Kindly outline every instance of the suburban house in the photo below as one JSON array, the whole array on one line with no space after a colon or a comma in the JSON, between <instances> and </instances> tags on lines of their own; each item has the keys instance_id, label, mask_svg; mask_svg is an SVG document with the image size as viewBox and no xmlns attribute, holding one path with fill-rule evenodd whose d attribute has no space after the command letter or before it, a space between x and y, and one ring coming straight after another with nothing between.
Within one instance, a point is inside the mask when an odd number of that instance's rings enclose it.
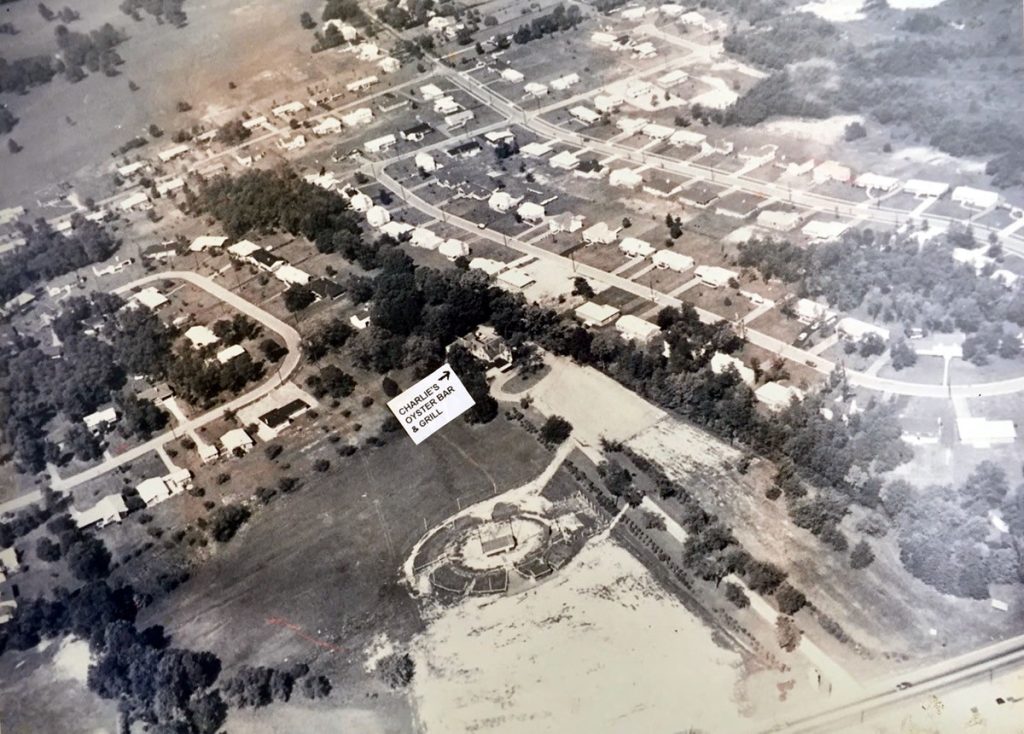
<instances>
[{"instance_id":1,"label":"suburban house","mask_svg":"<svg viewBox=\"0 0 1024 734\"><path fill-rule=\"evenodd\" d=\"M308 286L318 300L327 300L332 301L337 299L345 293L344 287L332 280L321 277L310 279Z\"/></svg>"},{"instance_id":2,"label":"suburban house","mask_svg":"<svg viewBox=\"0 0 1024 734\"><path fill-rule=\"evenodd\" d=\"M109 407L84 416L83 422L88 429L94 434L104 432L116 423L118 419L118 415L114 407Z\"/></svg>"},{"instance_id":3,"label":"suburban house","mask_svg":"<svg viewBox=\"0 0 1024 734\"><path fill-rule=\"evenodd\" d=\"M319 121L312 129L313 134L320 136L332 134L340 132L343 128L342 122L338 119L333 117L326 117Z\"/></svg>"},{"instance_id":4,"label":"suburban house","mask_svg":"<svg viewBox=\"0 0 1024 734\"><path fill-rule=\"evenodd\" d=\"M957 433L960 441L976 448L989 448L994 445L1002 445L1012 443L1016 440L1016 428L1013 420L991 420L981 417L957 417Z\"/></svg>"},{"instance_id":5,"label":"suburban house","mask_svg":"<svg viewBox=\"0 0 1024 734\"><path fill-rule=\"evenodd\" d=\"M265 272L273 272L286 263L283 258L263 248L259 248L248 255L244 260Z\"/></svg>"},{"instance_id":6,"label":"suburban house","mask_svg":"<svg viewBox=\"0 0 1024 734\"><path fill-rule=\"evenodd\" d=\"M497 282L507 287L522 290L536 282L534 278L522 270L516 269L509 269L497 275Z\"/></svg>"},{"instance_id":7,"label":"suburban house","mask_svg":"<svg viewBox=\"0 0 1024 734\"><path fill-rule=\"evenodd\" d=\"M576 154L571 151L562 151L550 158L548 162L551 167L566 170L571 170L576 168L579 164L579 160Z\"/></svg>"},{"instance_id":8,"label":"suburban house","mask_svg":"<svg viewBox=\"0 0 1024 734\"><path fill-rule=\"evenodd\" d=\"M228 237L218 236L199 236L193 240L189 248L190 252L202 252L211 249L220 248L228 241Z\"/></svg>"},{"instance_id":9,"label":"suburban house","mask_svg":"<svg viewBox=\"0 0 1024 734\"><path fill-rule=\"evenodd\" d=\"M652 257L652 261L655 266L660 269L668 269L677 272L684 272L694 267L694 259L686 255L669 250L664 249L656 252Z\"/></svg>"},{"instance_id":10,"label":"suburban house","mask_svg":"<svg viewBox=\"0 0 1024 734\"><path fill-rule=\"evenodd\" d=\"M206 325L197 325L189 328L184 335L192 344L194 348L198 349L218 343L220 340Z\"/></svg>"},{"instance_id":11,"label":"suburban house","mask_svg":"<svg viewBox=\"0 0 1024 734\"><path fill-rule=\"evenodd\" d=\"M650 125L650 121L645 118L627 117L620 117L615 123L616 128L628 135L633 135L642 132L646 127Z\"/></svg>"},{"instance_id":12,"label":"suburban house","mask_svg":"<svg viewBox=\"0 0 1024 734\"><path fill-rule=\"evenodd\" d=\"M837 239L849 228L849 224L845 222L812 220L805 225L800 231L813 241L831 241Z\"/></svg>"},{"instance_id":13,"label":"suburban house","mask_svg":"<svg viewBox=\"0 0 1024 734\"><path fill-rule=\"evenodd\" d=\"M564 232L572 233L582 229L584 218L582 215L576 215L567 212L549 217L548 222L549 232L553 234Z\"/></svg>"},{"instance_id":14,"label":"suburban house","mask_svg":"<svg viewBox=\"0 0 1024 734\"><path fill-rule=\"evenodd\" d=\"M660 76L656 81L657 84L662 87L670 87L686 81L689 79L689 74L681 69L674 69Z\"/></svg>"},{"instance_id":15,"label":"suburban house","mask_svg":"<svg viewBox=\"0 0 1024 734\"><path fill-rule=\"evenodd\" d=\"M500 73L500 77L505 81L515 84L524 81L525 77L521 72L511 68L507 68Z\"/></svg>"},{"instance_id":16,"label":"suburban house","mask_svg":"<svg viewBox=\"0 0 1024 734\"><path fill-rule=\"evenodd\" d=\"M382 235L386 235L395 239L398 240L413 229L413 225L406 223L392 220L381 227L380 231Z\"/></svg>"},{"instance_id":17,"label":"suburban house","mask_svg":"<svg viewBox=\"0 0 1024 734\"><path fill-rule=\"evenodd\" d=\"M301 112L306 109L305 104L299 101L295 101L283 104L276 107L272 108L271 112L275 117L284 118L290 117Z\"/></svg>"},{"instance_id":18,"label":"suburban house","mask_svg":"<svg viewBox=\"0 0 1024 734\"><path fill-rule=\"evenodd\" d=\"M444 240L430 230L421 226L413 228L411 235L410 242L412 246L430 250L436 250Z\"/></svg>"},{"instance_id":19,"label":"suburban house","mask_svg":"<svg viewBox=\"0 0 1024 734\"><path fill-rule=\"evenodd\" d=\"M545 209L542 205L532 202L523 202L517 209L518 216L525 222L532 224L540 223L545 218Z\"/></svg>"},{"instance_id":20,"label":"suburban house","mask_svg":"<svg viewBox=\"0 0 1024 734\"><path fill-rule=\"evenodd\" d=\"M894 191L899 185L899 180L893 177L881 175L869 172L865 172L857 176L853 183L856 187L882 192Z\"/></svg>"},{"instance_id":21,"label":"suburban house","mask_svg":"<svg viewBox=\"0 0 1024 734\"><path fill-rule=\"evenodd\" d=\"M189 146L185 144L180 144L166 149L158 153L158 158L162 163L166 163L184 155L189 152Z\"/></svg>"},{"instance_id":22,"label":"suburban house","mask_svg":"<svg viewBox=\"0 0 1024 734\"><path fill-rule=\"evenodd\" d=\"M727 286L730 281L738 278L738 273L723 267L702 265L696 267L695 274L701 281L703 285L712 288L717 288Z\"/></svg>"},{"instance_id":23,"label":"suburban house","mask_svg":"<svg viewBox=\"0 0 1024 734\"><path fill-rule=\"evenodd\" d=\"M359 108L341 117L341 121L345 126L350 128L368 124L373 121L373 114L371 108Z\"/></svg>"},{"instance_id":24,"label":"suburban house","mask_svg":"<svg viewBox=\"0 0 1024 734\"><path fill-rule=\"evenodd\" d=\"M663 141L669 139L675 131L675 128L655 123L648 123L642 129L643 135L655 141Z\"/></svg>"},{"instance_id":25,"label":"suburban house","mask_svg":"<svg viewBox=\"0 0 1024 734\"><path fill-rule=\"evenodd\" d=\"M593 301L588 301L574 310L575 315L584 325L596 327L602 327L612 323L620 316L620 310L612 306L594 303Z\"/></svg>"},{"instance_id":26,"label":"suburban house","mask_svg":"<svg viewBox=\"0 0 1024 734\"><path fill-rule=\"evenodd\" d=\"M503 130L487 132L484 136L485 140L493 146L497 146L503 143L510 144L515 143L515 135L507 128Z\"/></svg>"},{"instance_id":27,"label":"suburban house","mask_svg":"<svg viewBox=\"0 0 1024 734\"><path fill-rule=\"evenodd\" d=\"M668 198L678 193L685 181L672 175L652 170L653 175L644 181L642 189L644 193L661 198Z\"/></svg>"},{"instance_id":28,"label":"suburban house","mask_svg":"<svg viewBox=\"0 0 1024 734\"><path fill-rule=\"evenodd\" d=\"M705 144L707 139L707 135L686 130L677 130L669 137L668 144L678 147L691 147L701 149Z\"/></svg>"},{"instance_id":29,"label":"suburban house","mask_svg":"<svg viewBox=\"0 0 1024 734\"><path fill-rule=\"evenodd\" d=\"M475 119L475 112L472 110L463 110L452 114L446 115L444 119L446 127L451 131L462 128L471 121Z\"/></svg>"},{"instance_id":30,"label":"suburban house","mask_svg":"<svg viewBox=\"0 0 1024 734\"><path fill-rule=\"evenodd\" d=\"M580 82L579 74L571 73L550 81L550 87L557 91L563 91Z\"/></svg>"},{"instance_id":31,"label":"suburban house","mask_svg":"<svg viewBox=\"0 0 1024 734\"><path fill-rule=\"evenodd\" d=\"M547 85L535 82L531 82L524 85L524 92L528 97L539 98L547 95L549 92Z\"/></svg>"},{"instance_id":32,"label":"suburban house","mask_svg":"<svg viewBox=\"0 0 1024 734\"><path fill-rule=\"evenodd\" d=\"M428 153L422 152L418 152L414 159L414 163L417 169L425 173L432 173L437 169L437 165L433 157Z\"/></svg>"},{"instance_id":33,"label":"suburban house","mask_svg":"<svg viewBox=\"0 0 1024 734\"><path fill-rule=\"evenodd\" d=\"M539 158L547 156L552 152L552 148L550 144L538 142L532 142L525 145L520 148L520 153L526 155Z\"/></svg>"},{"instance_id":34,"label":"suburban house","mask_svg":"<svg viewBox=\"0 0 1024 734\"><path fill-rule=\"evenodd\" d=\"M712 357L710 361L710 367L715 374L720 374L731 368L737 372L744 383L753 388L756 381L754 370L750 368L740 359L717 351Z\"/></svg>"},{"instance_id":35,"label":"suburban house","mask_svg":"<svg viewBox=\"0 0 1024 734\"><path fill-rule=\"evenodd\" d=\"M121 200L118 204L118 208L122 211L140 211L152 209L153 206L146 192L141 191L130 195Z\"/></svg>"},{"instance_id":36,"label":"suburban house","mask_svg":"<svg viewBox=\"0 0 1024 734\"><path fill-rule=\"evenodd\" d=\"M101 528L113 523L120 522L128 513L128 509L121 494L112 494L101 499L90 509L80 512L71 509L70 515L78 528L83 529L94 525Z\"/></svg>"},{"instance_id":37,"label":"suburban house","mask_svg":"<svg viewBox=\"0 0 1024 734\"><path fill-rule=\"evenodd\" d=\"M988 209L997 205L999 200L999 194L996 192L979 189L967 186L959 186L954 188L951 195L951 199L955 202L966 208L981 210Z\"/></svg>"},{"instance_id":38,"label":"suburban house","mask_svg":"<svg viewBox=\"0 0 1024 734\"><path fill-rule=\"evenodd\" d=\"M795 211L785 211L770 209L759 212L756 221L758 225L775 231L782 232L788 231L792 229L800 222L801 218L800 214Z\"/></svg>"},{"instance_id":39,"label":"suburban house","mask_svg":"<svg viewBox=\"0 0 1024 734\"><path fill-rule=\"evenodd\" d=\"M362 91L378 83L380 79L375 75L370 75L370 76L354 81L346 85L346 90L349 92L357 92Z\"/></svg>"},{"instance_id":40,"label":"suburban house","mask_svg":"<svg viewBox=\"0 0 1024 734\"><path fill-rule=\"evenodd\" d=\"M624 102L622 97L618 95L606 94L600 94L595 96L593 102L595 107L599 112L608 113L616 111Z\"/></svg>"},{"instance_id":41,"label":"suburban house","mask_svg":"<svg viewBox=\"0 0 1024 734\"><path fill-rule=\"evenodd\" d=\"M245 349L241 344L234 344L220 351L216 354L217 361L221 364L226 364L247 353Z\"/></svg>"},{"instance_id":42,"label":"suburban house","mask_svg":"<svg viewBox=\"0 0 1024 734\"><path fill-rule=\"evenodd\" d=\"M391 218L390 212L385 207L378 205L373 205L365 214L367 222L373 228L378 229L389 222Z\"/></svg>"},{"instance_id":43,"label":"suburban house","mask_svg":"<svg viewBox=\"0 0 1024 734\"><path fill-rule=\"evenodd\" d=\"M141 255L143 259L158 260L165 260L175 256L179 253L175 241L167 241L161 243L152 245L141 251Z\"/></svg>"},{"instance_id":44,"label":"suburban house","mask_svg":"<svg viewBox=\"0 0 1024 734\"><path fill-rule=\"evenodd\" d=\"M627 314L620 317L615 323L615 327L624 340L628 341L633 340L639 343L645 343L649 342L651 338L661 333L661 329L655 324L633 315Z\"/></svg>"},{"instance_id":45,"label":"suburban house","mask_svg":"<svg viewBox=\"0 0 1024 734\"><path fill-rule=\"evenodd\" d=\"M453 97L446 95L434 100L434 111L443 115L449 115L454 114L463 109L461 105L455 101Z\"/></svg>"},{"instance_id":46,"label":"suburban house","mask_svg":"<svg viewBox=\"0 0 1024 734\"><path fill-rule=\"evenodd\" d=\"M447 152L450 157L457 158L470 158L479 154L482 149L478 141L474 140L470 140L456 146L449 148Z\"/></svg>"},{"instance_id":47,"label":"suburban house","mask_svg":"<svg viewBox=\"0 0 1024 734\"><path fill-rule=\"evenodd\" d=\"M388 56L379 60L377 63L383 73L388 74L396 73L401 67L401 62L396 58Z\"/></svg>"},{"instance_id":48,"label":"suburban house","mask_svg":"<svg viewBox=\"0 0 1024 734\"><path fill-rule=\"evenodd\" d=\"M876 335L888 343L890 336L889 329L871 324L851 317L843 317L837 324L837 331L849 338L855 341L859 341L870 334Z\"/></svg>"},{"instance_id":49,"label":"suburban house","mask_svg":"<svg viewBox=\"0 0 1024 734\"><path fill-rule=\"evenodd\" d=\"M133 300L142 306L155 311L168 303L169 299L161 293L154 287L147 287L140 291L135 295Z\"/></svg>"},{"instance_id":50,"label":"suburban house","mask_svg":"<svg viewBox=\"0 0 1024 734\"><path fill-rule=\"evenodd\" d=\"M614 242L618 239L618 230L610 228L604 221L596 223L582 232L582 239L587 244L610 244Z\"/></svg>"},{"instance_id":51,"label":"suburban house","mask_svg":"<svg viewBox=\"0 0 1024 734\"><path fill-rule=\"evenodd\" d=\"M245 239L231 245L226 249L230 256L241 260L245 260L255 252L263 248L249 240Z\"/></svg>"},{"instance_id":52,"label":"suburban house","mask_svg":"<svg viewBox=\"0 0 1024 734\"><path fill-rule=\"evenodd\" d=\"M394 134L388 134L365 142L363 146L364 150L369 153L381 153L391 148L396 142L396 138Z\"/></svg>"},{"instance_id":53,"label":"suburban house","mask_svg":"<svg viewBox=\"0 0 1024 734\"><path fill-rule=\"evenodd\" d=\"M424 121L413 126L401 131L400 135L405 140L412 142L420 142L435 129Z\"/></svg>"},{"instance_id":54,"label":"suburban house","mask_svg":"<svg viewBox=\"0 0 1024 734\"><path fill-rule=\"evenodd\" d=\"M487 258L475 257L469 262L469 268L473 270L479 270L492 277L497 275L503 271L507 266L505 263Z\"/></svg>"},{"instance_id":55,"label":"suburban house","mask_svg":"<svg viewBox=\"0 0 1024 734\"><path fill-rule=\"evenodd\" d=\"M640 187L643 182L642 176L638 173L631 169L622 168L611 171L609 178L609 184L614 187L625 188L631 190L635 190Z\"/></svg>"},{"instance_id":56,"label":"suburban house","mask_svg":"<svg viewBox=\"0 0 1024 734\"><path fill-rule=\"evenodd\" d=\"M505 369L511 368L512 358L512 353L505 341L496 332L493 327L481 325L472 333L464 337L458 337L448 347L446 351L457 345L463 347L472 355L488 366L494 366Z\"/></svg>"},{"instance_id":57,"label":"suburban house","mask_svg":"<svg viewBox=\"0 0 1024 734\"><path fill-rule=\"evenodd\" d=\"M491 209L500 213L505 213L509 211L521 201L523 197L513 197L506 191L502 190L498 190L493 192L488 200L488 205Z\"/></svg>"},{"instance_id":58,"label":"suburban house","mask_svg":"<svg viewBox=\"0 0 1024 734\"><path fill-rule=\"evenodd\" d=\"M373 205L372 199L367 195L360 192L356 192L349 197L349 203L352 210L358 213L364 213L370 209Z\"/></svg>"},{"instance_id":59,"label":"suburban house","mask_svg":"<svg viewBox=\"0 0 1024 734\"><path fill-rule=\"evenodd\" d=\"M824 161L813 169L812 177L815 183L820 184L830 181L835 181L841 183L849 183L852 177L852 172L850 168L842 165L834 161Z\"/></svg>"},{"instance_id":60,"label":"suburban house","mask_svg":"<svg viewBox=\"0 0 1024 734\"><path fill-rule=\"evenodd\" d=\"M835 315L826 305L806 298L800 298L795 301L791 307L798 321L806 325L811 325L823 319L828 319Z\"/></svg>"},{"instance_id":61,"label":"suburban house","mask_svg":"<svg viewBox=\"0 0 1024 734\"><path fill-rule=\"evenodd\" d=\"M283 149L289 151L301 149L305 147L307 143L306 139L304 135L299 134L290 139L282 139L278 141L278 145Z\"/></svg>"},{"instance_id":62,"label":"suburban house","mask_svg":"<svg viewBox=\"0 0 1024 734\"><path fill-rule=\"evenodd\" d=\"M274 277L290 286L295 285L306 286L312 277L304 271L289 264L285 263L274 271Z\"/></svg>"},{"instance_id":63,"label":"suburban house","mask_svg":"<svg viewBox=\"0 0 1024 734\"><path fill-rule=\"evenodd\" d=\"M468 256L470 251L468 246L464 241L454 238L450 238L442 242L438 247L438 253L449 260L453 261L460 257Z\"/></svg>"},{"instance_id":64,"label":"suburban house","mask_svg":"<svg viewBox=\"0 0 1024 734\"><path fill-rule=\"evenodd\" d=\"M724 189L721 187L713 184L702 182L697 182L679 192L679 199L686 204L699 208L704 209L708 208L719 196Z\"/></svg>"},{"instance_id":65,"label":"suburban house","mask_svg":"<svg viewBox=\"0 0 1024 734\"><path fill-rule=\"evenodd\" d=\"M264 440L271 440L288 427L299 417L308 411L310 407L306 402L300 399L295 399L285 404L271 410L258 417L258 435Z\"/></svg>"},{"instance_id":66,"label":"suburban house","mask_svg":"<svg viewBox=\"0 0 1024 734\"><path fill-rule=\"evenodd\" d=\"M919 179L910 179L903 186L904 191L918 198L938 198L944 195L950 188L949 184L938 182Z\"/></svg>"},{"instance_id":67,"label":"suburban house","mask_svg":"<svg viewBox=\"0 0 1024 734\"><path fill-rule=\"evenodd\" d=\"M716 206L717 214L737 219L745 219L753 214L765 201L764 197L739 191L735 191L720 198Z\"/></svg>"},{"instance_id":68,"label":"suburban house","mask_svg":"<svg viewBox=\"0 0 1024 734\"><path fill-rule=\"evenodd\" d=\"M757 400L762 403L773 412L778 412L790 406L794 399L800 402L804 397L804 392L798 388L790 386L784 386L775 382L768 382L756 389L754 393Z\"/></svg>"},{"instance_id":69,"label":"suburban house","mask_svg":"<svg viewBox=\"0 0 1024 734\"><path fill-rule=\"evenodd\" d=\"M595 111L583 105L578 105L569 109L569 115L588 126L596 123L601 120L601 115Z\"/></svg>"},{"instance_id":70,"label":"suburban house","mask_svg":"<svg viewBox=\"0 0 1024 734\"><path fill-rule=\"evenodd\" d=\"M425 101L431 101L444 95L444 92L437 86L431 83L421 86L419 89L421 95Z\"/></svg>"},{"instance_id":71,"label":"suburban house","mask_svg":"<svg viewBox=\"0 0 1024 734\"><path fill-rule=\"evenodd\" d=\"M191 484L191 473L188 469L180 468L162 477L147 478L136 486L137 493L147 507L151 507L188 489Z\"/></svg>"},{"instance_id":72,"label":"suburban house","mask_svg":"<svg viewBox=\"0 0 1024 734\"><path fill-rule=\"evenodd\" d=\"M220 437L220 442L223 453L230 456L238 456L247 452L255 446L254 440L244 428L236 428L228 431Z\"/></svg>"},{"instance_id":73,"label":"suburban house","mask_svg":"<svg viewBox=\"0 0 1024 734\"><path fill-rule=\"evenodd\" d=\"M645 258L654 254L657 250L650 243L640 239L632 237L624 237L619 244L619 249L626 255L630 257L638 257Z\"/></svg>"}]
</instances>

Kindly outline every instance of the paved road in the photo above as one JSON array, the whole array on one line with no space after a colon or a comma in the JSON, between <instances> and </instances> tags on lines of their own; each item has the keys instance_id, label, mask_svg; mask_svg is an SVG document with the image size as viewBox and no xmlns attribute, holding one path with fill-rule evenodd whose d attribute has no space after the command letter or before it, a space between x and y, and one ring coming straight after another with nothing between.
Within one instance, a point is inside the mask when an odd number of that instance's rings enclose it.
<instances>
[{"instance_id":1,"label":"paved road","mask_svg":"<svg viewBox=\"0 0 1024 734\"><path fill-rule=\"evenodd\" d=\"M139 458L188 431L192 431L220 418L228 411L236 411L270 393L292 374L301 360L301 337L293 327L207 277L190 271L169 271L149 275L116 289L114 293L124 293L134 288L165 280L182 280L202 289L258 322L281 337L288 351L278 368L260 385L222 405L176 426L170 430L82 472L67 478L58 478L51 481L52 488L57 491L66 492L79 485L96 478L116 468ZM41 493L37 491L0 505L0 512L11 511L41 499Z\"/></svg>"},{"instance_id":2,"label":"paved road","mask_svg":"<svg viewBox=\"0 0 1024 734\"><path fill-rule=\"evenodd\" d=\"M1024 668L1024 636L1019 636L881 683L867 696L831 707L827 710L760 727L762 734L781 732L792 734L808 734L815 732L864 731L864 722L873 715L894 707L905 706L927 695L932 695L988 681L996 671ZM909 688L897 691L896 686L904 682L912 684Z\"/></svg>"},{"instance_id":3,"label":"paved road","mask_svg":"<svg viewBox=\"0 0 1024 734\"><path fill-rule=\"evenodd\" d=\"M541 135L572 144L584 145L595 151L640 163L654 164L673 172L717 181L765 196L788 197L797 205L817 209L839 210L864 219L892 223L908 220L908 215L905 211L871 207L859 207L841 199L805 192L791 192L779 185L716 171L708 167L655 155L579 135L544 121L487 88L472 76L437 63L436 68L440 76L481 102L503 114L510 123L520 124ZM576 272L661 305L680 306L683 301L594 267L572 262L568 258L491 229L480 229L476 223L451 215L404 188L384 170L389 165L415 154L412 152L372 163L368 172L411 205L434 218L459 227L466 231L529 255L565 266L570 264ZM1024 391L1024 376L993 382L947 386L939 384L905 382L847 369L847 379L852 386L907 396L938 399L1002 396ZM746 326L746 338L753 344L795 362L803 364L827 376L835 369L836 363ZM917 218L937 224L959 221L949 217L923 215ZM721 321L722 317L702 309L697 309L702 319L709 322Z\"/></svg>"}]
</instances>

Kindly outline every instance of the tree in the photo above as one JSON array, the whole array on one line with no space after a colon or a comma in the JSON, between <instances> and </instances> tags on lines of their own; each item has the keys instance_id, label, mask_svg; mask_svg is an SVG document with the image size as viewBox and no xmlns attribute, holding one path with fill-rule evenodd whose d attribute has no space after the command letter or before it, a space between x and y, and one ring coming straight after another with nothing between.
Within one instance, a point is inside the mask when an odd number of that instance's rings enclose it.
<instances>
[{"instance_id":1,"label":"tree","mask_svg":"<svg viewBox=\"0 0 1024 734\"><path fill-rule=\"evenodd\" d=\"M51 562L55 562L59 560L61 556L61 549L60 545L49 538L44 536L37 541L36 548L36 553L37 557L44 561Z\"/></svg>"},{"instance_id":2,"label":"tree","mask_svg":"<svg viewBox=\"0 0 1024 734\"><path fill-rule=\"evenodd\" d=\"M890 344L890 348L891 362L895 370L899 370L913 366L917 360L917 353L909 344L906 339L900 338L895 338Z\"/></svg>"},{"instance_id":3,"label":"tree","mask_svg":"<svg viewBox=\"0 0 1024 734\"><path fill-rule=\"evenodd\" d=\"M74 577L83 581L95 581L108 576L111 559L111 555L102 541L92 536L84 535L67 550L66 557L68 568Z\"/></svg>"},{"instance_id":4,"label":"tree","mask_svg":"<svg viewBox=\"0 0 1024 734\"><path fill-rule=\"evenodd\" d=\"M307 286L296 284L287 289L284 293L284 302L288 311L293 313L304 309L313 303L317 299L312 290Z\"/></svg>"},{"instance_id":5,"label":"tree","mask_svg":"<svg viewBox=\"0 0 1024 734\"><path fill-rule=\"evenodd\" d=\"M726 599L734 604L738 608L742 609L750 605L749 599L741 587L731 582L727 582L724 587L724 592Z\"/></svg>"},{"instance_id":6,"label":"tree","mask_svg":"<svg viewBox=\"0 0 1024 734\"><path fill-rule=\"evenodd\" d=\"M329 679L322 675L304 677L302 684L302 690L305 697L309 699L314 699L323 698L329 695L332 689Z\"/></svg>"},{"instance_id":7,"label":"tree","mask_svg":"<svg viewBox=\"0 0 1024 734\"><path fill-rule=\"evenodd\" d=\"M11 154L16 154L22 151L23 147L19 144L12 138L8 138L7 145L8 149Z\"/></svg>"},{"instance_id":8,"label":"tree","mask_svg":"<svg viewBox=\"0 0 1024 734\"><path fill-rule=\"evenodd\" d=\"M874 559L874 554L867 542L861 539L853 548L850 555L850 566L854 569L863 569L870 565Z\"/></svg>"},{"instance_id":9,"label":"tree","mask_svg":"<svg viewBox=\"0 0 1024 734\"><path fill-rule=\"evenodd\" d=\"M300 23L303 28L307 30L314 30L317 26L316 21L314 20L309 12L304 11L300 15Z\"/></svg>"},{"instance_id":10,"label":"tree","mask_svg":"<svg viewBox=\"0 0 1024 734\"><path fill-rule=\"evenodd\" d=\"M566 420L560 416L556 415L551 415L544 423L540 431L540 437L543 442L549 445L557 445L562 443L568 438L572 431L572 425Z\"/></svg>"},{"instance_id":11,"label":"tree","mask_svg":"<svg viewBox=\"0 0 1024 734\"><path fill-rule=\"evenodd\" d=\"M578 276L573 279L573 288L572 295L578 295L586 299L590 299L594 297L595 293L589 282L585 277Z\"/></svg>"},{"instance_id":12,"label":"tree","mask_svg":"<svg viewBox=\"0 0 1024 734\"><path fill-rule=\"evenodd\" d=\"M844 138L847 142L851 142L861 138L866 137L867 133L865 126L862 123L855 121L847 125L844 130Z\"/></svg>"},{"instance_id":13,"label":"tree","mask_svg":"<svg viewBox=\"0 0 1024 734\"><path fill-rule=\"evenodd\" d=\"M780 648L788 652L793 652L799 644L802 633L790 617L779 615L777 619L776 626L777 638Z\"/></svg>"},{"instance_id":14,"label":"tree","mask_svg":"<svg viewBox=\"0 0 1024 734\"><path fill-rule=\"evenodd\" d=\"M247 521L251 514L248 508L235 504L228 504L216 508L210 515L209 526L211 535L216 542L225 543L232 539L242 525Z\"/></svg>"},{"instance_id":15,"label":"tree","mask_svg":"<svg viewBox=\"0 0 1024 734\"><path fill-rule=\"evenodd\" d=\"M384 682L394 689L404 688L410 683L415 673L415 664L411 657L408 653L394 653L382 659L378 664L377 668L378 674Z\"/></svg>"},{"instance_id":16,"label":"tree","mask_svg":"<svg viewBox=\"0 0 1024 734\"><path fill-rule=\"evenodd\" d=\"M807 600L804 594L787 583L783 583L776 591L774 596L779 609L783 614L790 615L794 614L806 605Z\"/></svg>"},{"instance_id":17,"label":"tree","mask_svg":"<svg viewBox=\"0 0 1024 734\"><path fill-rule=\"evenodd\" d=\"M397 396L401 391L398 383L389 376L385 376L382 380L382 390L387 397L392 398Z\"/></svg>"}]
</instances>

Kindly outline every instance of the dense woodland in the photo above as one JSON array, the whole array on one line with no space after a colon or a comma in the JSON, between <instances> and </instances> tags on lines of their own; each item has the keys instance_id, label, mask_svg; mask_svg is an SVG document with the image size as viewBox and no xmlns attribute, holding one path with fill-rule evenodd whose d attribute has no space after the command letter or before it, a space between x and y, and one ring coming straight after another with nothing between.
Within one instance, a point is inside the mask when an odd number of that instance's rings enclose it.
<instances>
[{"instance_id":1,"label":"dense woodland","mask_svg":"<svg viewBox=\"0 0 1024 734\"><path fill-rule=\"evenodd\" d=\"M724 40L725 49L773 72L741 97L733 107L717 117L726 124L755 125L776 114L823 118L836 114L866 114L885 125L905 126L920 140L955 156L986 156L997 185L1006 186L1021 182L1024 144L1024 123L1016 113L1017 92L1011 67L1019 67L1019 34L1009 33L1021 20L999 16L1012 14L1009 7L990 6L967 35L955 29L936 11L894 16L902 21L894 33L857 45L837 26L810 13L783 14L786 7L764 0L755 0L722 9L735 12L743 19ZM884 3L878 3L868 13L890 13Z\"/></svg>"},{"instance_id":2,"label":"dense woodland","mask_svg":"<svg viewBox=\"0 0 1024 734\"><path fill-rule=\"evenodd\" d=\"M32 338L20 337L0 356L0 424L5 441L24 471L40 471L47 462L63 463L73 456L86 462L102 456L103 441L83 426L81 418L114 402L121 415L117 428L124 437L138 436L144 440L167 425L167 415L150 401L138 398L125 388L128 375L144 375L155 381L166 380L180 397L197 406L207 407L224 393L234 394L265 374L265 364L246 354L224 364L210 359L210 348L199 354L188 345L174 350L178 332L145 308L126 308L122 298L100 292L91 298L78 296L68 299L52 328L63 344L60 356L52 360ZM231 344L259 333L258 327L242 317L215 322L212 328ZM70 423L58 442L51 437L52 420L60 416Z\"/></svg>"},{"instance_id":3,"label":"dense woodland","mask_svg":"<svg viewBox=\"0 0 1024 734\"><path fill-rule=\"evenodd\" d=\"M1020 343L1015 337L1018 327L1024 326L1024 293L1017 289L1009 289L989 276L995 265L976 273L974 267L952 260L952 247L980 248L969 230L953 230L923 246L911 235L876 234L869 229L848 232L837 242L801 247L779 239L754 240L741 246L738 262L742 267L757 269L765 279L776 278L796 286L799 296L822 297L838 311L850 312L862 309L871 317L887 325L902 327L898 332L915 327L942 332L962 331L966 334L965 357L979 365L995 354L1008 359L1019 355Z\"/></svg>"},{"instance_id":4,"label":"dense woodland","mask_svg":"<svg viewBox=\"0 0 1024 734\"><path fill-rule=\"evenodd\" d=\"M0 258L0 303L5 302L41 281L57 277L94 263L104 261L116 252L119 242L105 229L97 223L90 222L80 215L75 215L72 220L73 228L66 234L57 233L42 219L33 224L22 224L18 227L27 244Z\"/></svg>"}]
</instances>

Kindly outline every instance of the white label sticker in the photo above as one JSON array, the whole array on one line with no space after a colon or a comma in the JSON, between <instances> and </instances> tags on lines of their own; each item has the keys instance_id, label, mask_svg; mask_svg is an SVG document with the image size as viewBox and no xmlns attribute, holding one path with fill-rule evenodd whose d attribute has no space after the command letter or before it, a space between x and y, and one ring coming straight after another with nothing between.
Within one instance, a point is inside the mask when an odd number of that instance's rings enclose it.
<instances>
[{"instance_id":1,"label":"white label sticker","mask_svg":"<svg viewBox=\"0 0 1024 734\"><path fill-rule=\"evenodd\" d=\"M475 402L458 377L447 363L387 403L389 407L415 444L419 444L438 430L473 406Z\"/></svg>"}]
</instances>

